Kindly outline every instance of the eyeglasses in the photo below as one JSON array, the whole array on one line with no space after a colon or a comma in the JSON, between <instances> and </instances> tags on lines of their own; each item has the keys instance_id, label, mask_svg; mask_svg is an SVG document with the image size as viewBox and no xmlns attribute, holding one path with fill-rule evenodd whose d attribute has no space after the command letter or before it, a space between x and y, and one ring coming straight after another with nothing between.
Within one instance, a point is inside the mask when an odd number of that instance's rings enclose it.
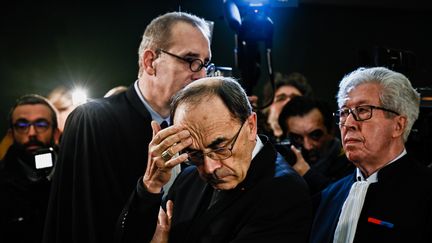
<instances>
[{"instance_id":1,"label":"eyeglasses","mask_svg":"<svg viewBox=\"0 0 432 243\"><path fill-rule=\"evenodd\" d=\"M187 150L183 150L188 154L188 161L186 161L186 163L191 165L200 166L204 164L204 157L206 156L214 160L223 160L228 158L232 156L232 151L235 145L237 139L239 135L244 124L244 122L236 134L232 139L231 145L229 149L227 146L226 146L212 150L212 151L205 153L201 151L192 151L188 152Z\"/></svg>"},{"instance_id":2,"label":"eyeglasses","mask_svg":"<svg viewBox=\"0 0 432 243\"><path fill-rule=\"evenodd\" d=\"M210 62L205 63L201 60L197 58L187 57L182 57L169 52L164 50L160 48L159 48L155 51L160 52L161 52L169 55L183 61L189 63L190 70L193 72L199 72L204 66L207 70L207 68L210 64Z\"/></svg>"},{"instance_id":3,"label":"eyeglasses","mask_svg":"<svg viewBox=\"0 0 432 243\"><path fill-rule=\"evenodd\" d=\"M37 134L38 133L42 133L46 131L47 131L50 126L50 124L47 120L41 119L37 120L33 122L30 122L24 119L20 119L22 120L19 120L13 124L13 127L15 131L22 134L26 134L29 132L30 126L33 126Z\"/></svg>"},{"instance_id":4,"label":"eyeglasses","mask_svg":"<svg viewBox=\"0 0 432 243\"><path fill-rule=\"evenodd\" d=\"M338 125L343 125L346 121L347 118L351 113L356 121L363 121L368 120L372 118L373 112L374 109L381 110L392 113L397 115L401 115L399 113L392 110L386 108L369 105L362 105L357 107L350 109L352 108L343 108L338 110L334 113L332 114L335 116Z\"/></svg>"}]
</instances>

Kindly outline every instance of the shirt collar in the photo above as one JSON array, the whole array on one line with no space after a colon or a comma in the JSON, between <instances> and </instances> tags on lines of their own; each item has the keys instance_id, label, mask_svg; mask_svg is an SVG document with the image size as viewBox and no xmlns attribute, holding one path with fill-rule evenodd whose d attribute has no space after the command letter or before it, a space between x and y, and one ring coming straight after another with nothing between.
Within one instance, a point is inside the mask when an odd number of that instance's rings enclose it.
<instances>
[{"instance_id":1,"label":"shirt collar","mask_svg":"<svg viewBox=\"0 0 432 243\"><path fill-rule=\"evenodd\" d=\"M264 146L260 138L258 137L260 136L256 136L256 141L257 141L253 151L252 154L252 160Z\"/></svg>"},{"instance_id":2,"label":"shirt collar","mask_svg":"<svg viewBox=\"0 0 432 243\"><path fill-rule=\"evenodd\" d=\"M169 119L171 117L164 118L161 116L156 112L155 112L145 99L142 94L139 87L138 82L140 80L138 80L134 83L134 87L136 92L146 108L149 112L152 118L152 120L154 120L160 124L161 123L166 120L168 124L170 124Z\"/></svg>"}]
</instances>

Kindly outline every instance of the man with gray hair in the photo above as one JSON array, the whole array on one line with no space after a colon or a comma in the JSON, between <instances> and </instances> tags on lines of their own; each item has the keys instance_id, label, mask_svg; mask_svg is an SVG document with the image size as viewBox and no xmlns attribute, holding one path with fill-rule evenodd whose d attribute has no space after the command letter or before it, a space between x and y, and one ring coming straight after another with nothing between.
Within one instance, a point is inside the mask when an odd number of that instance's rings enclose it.
<instances>
[{"instance_id":1,"label":"man with gray hair","mask_svg":"<svg viewBox=\"0 0 432 243\"><path fill-rule=\"evenodd\" d=\"M118 228L122 235L121 242L149 242L156 231L152 242L182 242L306 242L309 232L312 218L311 203L306 184L303 180L276 151L267 137L257 135L257 118L250 105L246 93L236 81L230 78L216 77L201 79L188 85L173 98L171 116L174 125L160 131L159 125L153 121L154 138L149 145L149 155L147 168L119 219ZM183 162L191 164L177 178L164 199L162 189L170 177L172 168ZM160 211L158 221L158 213L161 202L163 207Z\"/></svg>"},{"instance_id":2,"label":"man with gray hair","mask_svg":"<svg viewBox=\"0 0 432 243\"><path fill-rule=\"evenodd\" d=\"M58 163L54 177L43 242L84 242L105 243L114 241L114 231L117 218L146 165L148 143L152 140L151 120L163 124L169 122L170 99L179 90L195 80L206 76L206 69L211 58L209 27L205 20L194 15L182 12L171 12L156 18L146 27L138 53L139 74L138 79L124 92L110 97L89 102L75 109L68 118L62 140Z\"/></svg>"},{"instance_id":3,"label":"man with gray hair","mask_svg":"<svg viewBox=\"0 0 432 243\"><path fill-rule=\"evenodd\" d=\"M345 76L340 83L337 98L339 109L335 114L341 131L341 136L344 149L348 158L357 168L355 172L331 185L321 193L321 200L316 213L310 241L319 243L334 242L432 242L432 174L430 169L413 160L405 149L405 144L413 124L418 117L420 97L406 77L401 74L382 67L360 68Z\"/></svg>"}]
</instances>

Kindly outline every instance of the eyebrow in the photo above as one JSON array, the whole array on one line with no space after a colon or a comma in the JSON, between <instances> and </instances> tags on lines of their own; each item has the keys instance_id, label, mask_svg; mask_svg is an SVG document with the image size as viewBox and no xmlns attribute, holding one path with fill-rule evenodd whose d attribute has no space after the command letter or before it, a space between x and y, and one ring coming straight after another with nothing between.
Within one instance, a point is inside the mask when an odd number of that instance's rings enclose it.
<instances>
[{"instance_id":1,"label":"eyebrow","mask_svg":"<svg viewBox=\"0 0 432 243\"><path fill-rule=\"evenodd\" d=\"M187 52L189 53L184 54L184 57L191 57L200 59L199 56L199 54L197 53L191 52ZM204 63L208 63L210 60L210 58L209 57L205 57L204 59Z\"/></svg>"},{"instance_id":2,"label":"eyebrow","mask_svg":"<svg viewBox=\"0 0 432 243\"><path fill-rule=\"evenodd\" d=\"M218 148L218 144L219 145L224 142L228 140L226 137L218 137L214 140L208 145L205 147L213 149Z\"/></svg>"},{"instance_id":3,"label":"eyebrow","mask_svg":"<svg viewBox=\"0 0 432 243\"><path fill-rule=\"evenodd\" d=\"M217 146L224 142L228 140L227 138L223 137L219 137L214 140L208 145L204 148L216 149L220 147ZM189 147L184 150L188 150L188 152L199 152L201 151L202 153L202 150L198 149L194 149Z\"/></svg>"}]
</instances>

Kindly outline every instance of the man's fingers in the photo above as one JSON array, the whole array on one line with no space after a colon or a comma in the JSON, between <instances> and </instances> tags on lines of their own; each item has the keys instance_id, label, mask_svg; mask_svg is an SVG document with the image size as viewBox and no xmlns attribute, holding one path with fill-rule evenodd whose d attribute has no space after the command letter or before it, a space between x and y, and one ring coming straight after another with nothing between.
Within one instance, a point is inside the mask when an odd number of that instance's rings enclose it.
<instances>
[{"instance_id":1,"label":"man's fingers","mask_svg":"<svg viewBox=\"0 0 432 243\"><path fill-rule=\"evenodd\" d=\"M304 159L300 150L298 149L293 145L291 145L290 149L291 147L291 149L294 153L298 162L299 159Z\"/></svg>"},{"instance_id":2,"label":"man's fingers","mask_svg":"<svg viewBox=\"0 0 432 243\"><path fill-rule=\"evenodd\" d=\"M168 227L169 225L169 220L167 215L162 207L161 206L159 211L158 218L158 224L163 227Z\"/></svg>"},{"instance_id":3,"label":"man's fingers","mask_svg":"<svg viewBox=\"0 0 432 243\"><path fill-rule=\"evenodd\" d=\"M151 120L151 125L153 133L153 136L152 137L154 138L158 131L159 132L161 130L160 126L157 122L153 120L152 122Z\"/></svg>"},{"instance_id":4,"label":"man's fingers","mask_svg":"<svg viewBox=\"0 0 432 243\"><path fill-rule=\"evenodd\" d=\"M166 214L167 212L167 216L169 220L171 220L173 213L174 204L173 204L172 200L168 200L166 206L167 210Z\"/></svg>"}]
</instances>

